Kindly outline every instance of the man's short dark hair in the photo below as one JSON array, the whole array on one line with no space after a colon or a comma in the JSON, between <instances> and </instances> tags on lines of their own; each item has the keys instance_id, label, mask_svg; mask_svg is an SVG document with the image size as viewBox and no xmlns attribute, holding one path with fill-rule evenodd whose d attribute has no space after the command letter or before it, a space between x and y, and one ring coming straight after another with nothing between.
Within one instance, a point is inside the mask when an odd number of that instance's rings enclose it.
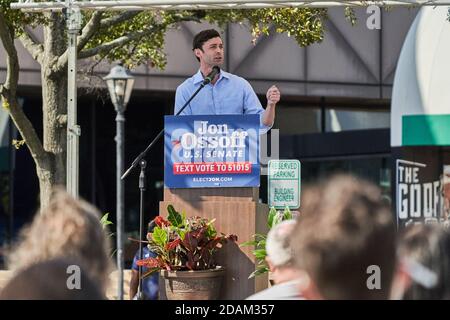
<instances>
[{"instance_id":1,"label":"man's short dark hair","mask_svg":"<svg viewBox=\"0 0 450 320\"><path fill-rule=\"evenodd\" d=\"M212 38L221 37L219 33L219 32L214 29L208 29L202 31L195 35L194 39L193 40L193 50L198 49L202 49L203 44Z\"/></svg>"},{"instance_id":2,"label":"man's short dark hair","mask_svg":"<svg viewBox=\"0 0 450 320\"><path fill-rule=\"evenodd\" d=\"M308 273L323 298L328 299L388 299L396 261L395 252L395 226L391 211L383 199L380 189L373 184L348 175L339 175L302 192L302 210L291 240L297 266ZM381 273L381 290L370 290L367 285L367 279L371 276L366 272L371 265L379 266Z\"/></svg>"}]
</instances>

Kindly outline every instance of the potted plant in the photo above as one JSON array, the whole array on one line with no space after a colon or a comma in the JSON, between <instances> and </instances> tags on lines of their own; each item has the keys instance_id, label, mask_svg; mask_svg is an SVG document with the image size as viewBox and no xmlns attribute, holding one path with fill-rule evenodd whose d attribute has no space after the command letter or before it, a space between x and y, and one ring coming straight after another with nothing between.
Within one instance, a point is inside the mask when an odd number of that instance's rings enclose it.
<instances>
[{"instance_id":1,"label":"potted plant","mask_svg":"<svg viewBox=\"0 0 450 320\"><path fill-rule=\"evenodd\" d=\"M168 205L168 218L166 219L160 215L153 220L156 225L152 232L147 234L147 241L149 249L155 253L157 257L139 260L137 264L148 269L144 277L156 272L160 272L165 281L166 295L169 300L175 300L218 299L221 283L225 272L224 268L217 265L214 259L215 253L228 241L237 241L237 235L227 235L217 232L213 225L215 219L211 220L197 216L186 218L185 214L177 212L172 205Z\"/></svg>"}]
</instances>

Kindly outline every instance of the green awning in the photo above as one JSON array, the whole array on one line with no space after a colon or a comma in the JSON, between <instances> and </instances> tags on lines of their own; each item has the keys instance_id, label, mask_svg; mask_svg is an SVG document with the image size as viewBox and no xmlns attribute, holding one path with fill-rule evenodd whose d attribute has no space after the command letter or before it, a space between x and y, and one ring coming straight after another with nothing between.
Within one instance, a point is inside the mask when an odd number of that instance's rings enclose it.
<instances>
[{"instance_id":1,"label":"green awning","mask_svg":"<svg viewBox=\"0 0 450 320\"><path fill-rule=\"evenodd\" d=\"M402 118L402 146L419 146L423 145L434 146L450 146L450 114L444 114L440 115L404 115Z\"/></svg>"}]
</instances>

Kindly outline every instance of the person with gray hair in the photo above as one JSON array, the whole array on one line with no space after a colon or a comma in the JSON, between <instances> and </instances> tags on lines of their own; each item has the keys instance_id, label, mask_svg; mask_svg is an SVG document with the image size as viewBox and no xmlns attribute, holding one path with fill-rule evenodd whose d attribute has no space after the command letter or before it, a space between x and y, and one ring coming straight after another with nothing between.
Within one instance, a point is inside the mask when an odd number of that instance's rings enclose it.
<instances>
[{"instance_id":1,"label":"person with gray hair","mask_svg":"<svg viewBox=\"0 0 450 320\"><path fill-rule=\"evenodd\" d=\"M272 277L275 284L272 286L247 298L247 300L277 300L302 299L302 298L299 292L298 284L299 270L293 265L293 253L290 244L290 236L296 225L296 220L286 220L276 225L269 231L266 242L266 250L267 254L266 261L272 274Z\"/></svg>"}]
</instances>

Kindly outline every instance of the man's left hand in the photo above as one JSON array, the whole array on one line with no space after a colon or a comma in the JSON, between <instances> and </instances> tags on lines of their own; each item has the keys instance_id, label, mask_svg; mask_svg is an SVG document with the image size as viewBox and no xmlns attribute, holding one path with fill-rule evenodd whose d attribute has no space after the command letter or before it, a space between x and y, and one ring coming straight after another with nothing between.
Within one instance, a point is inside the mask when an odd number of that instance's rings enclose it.
<instances>
[{"instance_id":1,"label":"man's left hand","mask_svg":"<svg viewBox=\"0 0 450 320\"><path fill-rule=\"evenodd\" d=\"M280 97L281 95L279 89L274 85L268 89L268 90L266 95L267 99L268 106L274 106L280 101Z\"/></svg>"}]
</instances>

